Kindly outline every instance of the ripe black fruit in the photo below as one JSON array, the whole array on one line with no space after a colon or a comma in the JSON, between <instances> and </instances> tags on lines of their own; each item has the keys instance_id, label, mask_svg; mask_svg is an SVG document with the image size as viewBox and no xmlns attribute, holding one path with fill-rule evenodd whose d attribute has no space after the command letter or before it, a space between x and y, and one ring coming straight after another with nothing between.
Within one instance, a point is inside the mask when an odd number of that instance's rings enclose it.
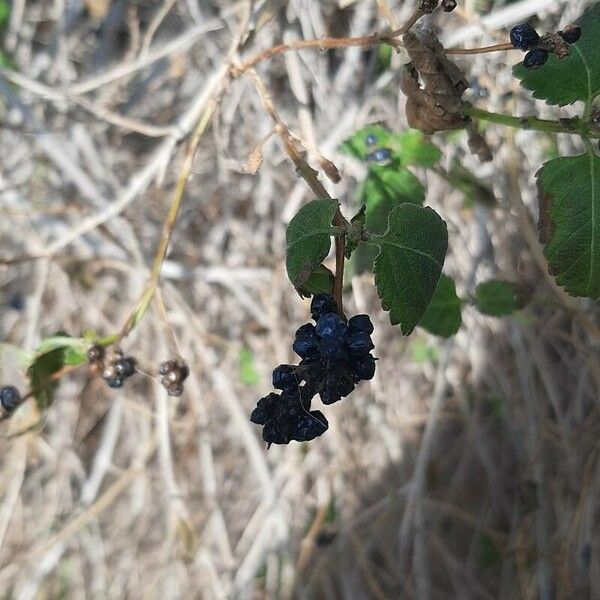
<instances>
[{"instance_id":1,"label":"ripe black fruit","mask_svg":"<svg viewBox=\"0 0 600 600\"><path fill-rule=\"evenodd\" d=\"M532 49L525 55L523 63L526 68L531 69L535 69L540 67L544 65L548 59L550 53L546 50L537 48Z\"/></svg>"},{"instance_id":2,"label":"ripe black fruit","mask_svg":"<svg viewBox=\"0 0 600 600\"><path fill-rule=\"evenodd\" d=\"M0 403L3 409L7 412L11 412L21 403L22 399L19 390L15 387L11 385L7 385L0 388Z\"/></svg>"},{"instance_id":3,"label":"ripe black fruit","mask_svg":"<svg viewBox=\"0 0 600 600\"><path fill-rule=\"evenodd\" d=\"M286 444L293 440L308 441L324 433L328 427L327 421L322 413L310 410L312 400L318 393L324 404L331 404L350 394L359 381L373 378L375 371L375 360L369 352L374 348L371 338L373 325L368 315L356 315L346 323L344 317L337 313L337 306L331 295L317 294L311 304L311 313L316 322L316 326L310 323L305 324L296 331L293 349L302 359L299 365L281 364L273 370L273 387L283 391L279 394L271 393L259 400L250 417L250 421L263 426L263 439L269 444Z\"/></svg>"},{"instance_id":4,"label":"ripe black fruit","mask_svg":"<svg viewBox=\"0 0 600 600\"><path fill-rule=\"evenodd\" d=\"M558 32L564 41L570 44L576 43L580 39L582 32L580 27L576 25L572 24L567 26L564 30Z\"/></svg>"},{"instance_id":5,"label":"ripe black fruit","mask_svg":"<svg viewBox=\"0 0 600 600\"><path fill-rule=\"evenodd\" d=\"M452 12L457 6L457 1L455 0L442 0L441 4L442 8L445 12Z\"/></svg>"},{"instance_id":6,"label":"ripe black fruit","mask_svg":"<svg viewBox=\"0 0 600 600\"><path fill-rule=\"evenodd\" d=\"M525 23L514 26L510 33L510 40L513 47L525 51L529 50L539 43L540 37L534 28L529 23Z\"/></svg>"}]
</instances>

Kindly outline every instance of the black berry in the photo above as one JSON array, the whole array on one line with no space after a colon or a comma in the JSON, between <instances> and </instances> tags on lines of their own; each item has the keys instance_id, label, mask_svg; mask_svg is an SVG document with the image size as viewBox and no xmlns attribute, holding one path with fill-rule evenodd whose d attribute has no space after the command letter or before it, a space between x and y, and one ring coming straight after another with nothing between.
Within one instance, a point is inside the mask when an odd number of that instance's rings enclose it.
<instances>
[{"instance_id":1,"label":"black berry","mask_svg":"<svg viewBox=\"0 0 600 600\"><path fill-rule=\"evenodd\" d=\"M281 390L293 389L299 385L299 381L296 372L297 368L293 365L283 364L277 367L273 372L272 376L273 388Z\"/></svg>"},{"instance_id":2,"label":"black berry","mask_svg":"<svg viewBox=\"0 0 600 600\"><path fill-rule=\"evenodd\" d=\"M371 162L382 163L386 163L390 161L392 157L391 150L387 148L380 148L366 156L367 161Z\"/></svg>"},{"instance_id":3,"label":"black berry","mask_svg":"<svg viewBox=\"0 0 600 600\"><path fill-rule=\"evenodd\" d=\"M373 146L377 143L377 139L375 135L373 134L368 134L365 139L367 145L369 146Z\"/></svg>"},{"instance_id":4,"label":"black berry","mask_svg":"<svg viewBox=\"0 0 600 600\"><path fill-rule=\"evenodd\" d=\"M526 68L531 69L535 69L539 68L545 64L549 57L549 53L547 50L535 48L527 53L524 58L523 64Z\"/></svg>"},{"instance_id":5,"label":"black berry","mask_svg":"<svg viewBox=\"0 0 600 600\"><path fill-rule=\"evenodd\" d=\"M360 331L364 332L368 334L372 334L374 330L374 327L371 320L369 316L365 314L359 314L359 315L352 316L348 322L348 329L351 333L355 331Z\"/></svg>"},{"instance_id":6,"label":"black berry","mask_svg":"<svg viewBox=\"0 0 600 600\"><path fill-rule=\"evenodd\" d=\"M510 40L513 47L524 51L528 50L540 42L540 37L534 28L529 23L524 23L514 26L510 33Z\"/></svg>"},{"instance_id":7,"label":"black berry","mask_svg":"<svg viewBox=\"0 0 600 600\"><path fill-rule=\"evenodd\" d=\"M115 371L118 376L124 378L128 378L135 374L136 370L136 363L135 358L129 357L118 359L114 364Z\"/></svg>"},{"instance_id":8,"label":"black berry","mask_svg":"<svg viewBox=\"0 0 600 600\"><path fill-rule=\"evenodd\" d=\"M12 412L20 403L22 399L19 390L15 387L11 385L7 385L0 388L0 403L3 409L7 412Z\"/></svg>"},{"instance_id":9,"label":"black berry","mask_svg":"<svg viewBox=\"0 0 600 600\"><path fill-rule=\"evenodd\" d=\"M169 395L174 397L182 395L184 388L183 384L189 375L189 367L181 360L169 360L162 362L159 366L159 373L161 376L161 383L167 391Z\"/></svg>"},{"instance_id":10,"label":"black berry","mask_svg":"<svg viewBox=\"0 0 600 600\"><path fill-rule=\"evenodd\" d=\"M580 39L582 32L580 27L572 24L567 26L564 30L558 32L564 41L570 44L576 43Z\"/></svg>"},{"instance_id":11,"label":"black berry","mask_svg":"<svg viewBox=\"0 0 600 600\"><path fill-rule=\"evenodd\" d=\"M457 6L457 1L455 0L442 0L441 4L442 8L445 12L452 12Z\"/></svg>"},{"instance_id":12,"label":"black berry","mask_svg":"<svg viewBox=\"0 0 600 600\"><path fill-rule=\"evenodd\" d=\"M342 339L347 330L347 325L337 313L328 313L322 315L317 322L316 328L316 332L319 337L326 339Z\"/></svg>"},{"instance_id":13,"label":"black berry","mask_svg":"<svg viewBox=\"0 0 600 600\"><path fill-rule=\"evenodd\" d=\"M312 318L317 321L322 314L336 312L337 310L337 305L333 297L327 294L321 293L314 296L312 300L310 309Z\"/></svg>"},{"instance_id":14,"label":"black berry","mask_svg":"<svg viewBox=\"0 0 600 600\"><path fill-rule=\"evenodd\" d=\"M373 325L368 315L356 315L346 324L344 317L338 314L335 300L325 293L314 296L311 306L311 313L316 322L316 326L310 323L301 326L296 332L293 349L302 359L299 365L281 364L273 370L273 386L282 392L269 394L259 400L250 417L251 421L263 427L262 438L268 444L287 444L291 441L308 441L323 434L328 428L327 420L321 412L310 410L313 398L318 394L324 404L332 404L349 395L360 381L373 378L375 371L375 358L369 353L373 348L371 337ZM164 380L173 376L173 362L160 369Z\"/></svg>"}]
</instances>

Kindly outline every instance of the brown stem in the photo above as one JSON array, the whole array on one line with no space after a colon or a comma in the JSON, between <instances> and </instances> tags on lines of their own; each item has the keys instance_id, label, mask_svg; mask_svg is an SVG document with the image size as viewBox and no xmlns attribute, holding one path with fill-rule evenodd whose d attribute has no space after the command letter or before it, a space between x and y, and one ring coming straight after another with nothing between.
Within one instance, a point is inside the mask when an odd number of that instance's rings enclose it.
<instances>
[{"instance_id":1,"label":"brown stem","mask_svg":"<svg viewBox=\"0 0 600 600\"><path fill-rule=\"evenodd\" d=\"M261 62L280 54L295 50L312 49L331 49L351 47L368 47L382 43L386 43L396 47L402 46L397 38L405 33L425 14L421 10L416 10L402 27L397 29L365 36L345 38L326 38L307 40L300 40L288 43L283 43L259 52L238 66L235 75L244 73Z\"/></svg>"},{"instance_id":2,"label":"brown stem","mask_svg":"<svg viewBox=\"0 0 600 600\"><path fill-rule=\"evenodd\" d=\"M515 49L510 42L507 42L484 47L474 48L451 48L445 50L446 54L461 55L471 55L513 50Z\"/></svg>"}]
</instances>

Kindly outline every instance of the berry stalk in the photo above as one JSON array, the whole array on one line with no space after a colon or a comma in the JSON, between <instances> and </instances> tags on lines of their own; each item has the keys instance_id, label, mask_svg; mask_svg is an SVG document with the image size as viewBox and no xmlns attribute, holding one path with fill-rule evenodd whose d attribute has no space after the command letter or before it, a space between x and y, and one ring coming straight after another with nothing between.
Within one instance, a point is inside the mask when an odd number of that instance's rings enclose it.
<instances>
[{"instance_id":1,"label":"berry stalk","mask_svg":"<svg viewBox=\"0 0 600 600\"><path fill-rule=\"evenodd\" d=\"M519 117L502 113L497 113L483 110L470 105L465 105L465 115L472 117L474 119L502 125L508 127L526 130L532 130L550 133L559 133L579 135L584 138L600 138L600 132L592 130L585 122L578 118L573 118L557 120L546 120L533 117Z\"/></svg>"}]
</instances>

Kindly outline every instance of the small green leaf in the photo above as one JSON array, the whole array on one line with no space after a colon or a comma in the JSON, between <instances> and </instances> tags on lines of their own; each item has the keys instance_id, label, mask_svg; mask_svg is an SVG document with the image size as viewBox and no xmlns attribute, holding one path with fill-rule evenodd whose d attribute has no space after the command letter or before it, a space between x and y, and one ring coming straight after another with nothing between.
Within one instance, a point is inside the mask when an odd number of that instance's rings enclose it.
<instances>
[{"instance_id":1,"label":"small green leaf","mask_svg":"<svg viewBox=\"0 0 600 600\"><path fill-rule=\"evenodd\" d=\"M38 355L27 371L31 387L34 393L39 410L43 411L52 404L53 396L55 390L58 385L58 381L54 381L50 382L49 379L53 374L58 372L65 364L65 347L59 347L43 354Z\"/></svg>"},{"instance_id":2,"label":"small green leaf","mask_svg":"<svg viewBox=\"0 0 600 600\"><path fill-rule=\"evenodd\" d=\"M397 133L392 132L378 125L368 125L355 133L341 145L340 151L361 160L365 160L370 153L376 148L387 148L391 151L393 159L400 162L402 166L413 165L423 167L431 167L441 159L441 150L427 140L419 130L410 129ZM374 136L377 141L374 145L367 144L367 136Z\"/></svg>"},{"instance_id":3,"label":"small green leaf","mask_svg":"<svg viewBox=\"0 0 600 600\"><path fill-rule=\"evenodd\" d=\"M10 16L10 3L6 0L0 0L0 29L5 27L9 20Z\"/></svg>"},{"instance_id":4,"label":"small green leaf","mask_svg":"<svg viewBox=\"0 0 600 600\"><path fill-rule=\"evenodd\" d=\"M306 282L301 287L297 288L298 293L303 297L308 297L320 293L332 294L335 277L331 270L321 264L313 271Z\"/></svg>"},{"instance_id":5,"label":"small green leaf","mask_svg":"<svg viewBox=\"0 0 600 600\"><path fill-rule=\"evenodd\" d=\"M329 199L312 201L301 208L289 223L286 234L287 252L286 260L288 277L296 288L302 287L317 268L327 256L331 247L331 231L332 221L338 206L337 202Z\"/></svg>"},{"instance_id":6,"label":"small green leaf","mask_svg":"<svg viewBox=\"0 0 600 600\"><path fill-rule=\"evenodd\" d=\"M575 296L600 297L600 159L591 150L588 154L572 157L562 157L547 162L537 174L540 208L539 224L540 240L544 245L544 253L548 261L550 270L559 285L564 287L566 291Z\"/></svg>"},{"instance_id":7,"label":"small green leaf","mask_svg":"<svg viewBox=\"0 0 600 600\"><path fill-rule=\"evenodd\" d=\"M392 46L388 44L382 43L377 46L377 70L379 74L386 70L390 68L393 50Z\"/></svg>"},{"instance_id":8,"label":"small green leaf","mask_svg":"<svg viewBox=\"0 0 600 600\"><path fill-rule=\"evenodd\" d=\"M414 129L409 129L397 134L393 134L392 138L391 147L398 150L398 157L403 165L413 165L423 167L431 167L438 163L442 155L440 149L425 138L423 133Z\"/></svg>"},{"instance_id":9,"label":"small green leaf","mask_svg":"<svg viewBox=\"0 0 600 600\"><path fill-rule=\"evenodd\" d=\"M578 42L571 45L571 51L569 56L559 60L552 53L547 62L539 69L526 69L521 62L513 68L514 75L521 80L521 84L527 89L532 91L535 98L546 100L547 103L563 106L577 101L590 102L600 91L600 45L598 41L600 37L600 3L596 3L585 12L576 22L581 28L582 34Z\"/></svg>"},{"instance_id":10,"label":"small green leaf","mask_svg":"<svg viewBox=\"0 0 600 600\"><path fill-rule=\"evenodd\" d=\"M509 315L523 307L524 303L524 298L520 287L515 283L502 280L490 280L477 285L475 292L475 305L480 312L487 315L500 317Z\"/></svg>"},{"instance_id":11,"label":"small green leaf","mask_svg":"<svg viewBox=\"0 0 600 600\"><path fill-rule=\"evenodd\" d=\"M358 248L359 243L364 240L365 233L366 213L366 206L364 203L357 214L350 220L350 228L347 233L346 239L345 256L349 259L354 251Z\"/></svg>"},{"instance_id":12,"label":"small green leaf","mask_svg":"<svg viewBox=\"0 0 600 600\"><path fill-rule=\"evenodd\" d=\"M249 386L257 385L260 381L260 375L254 365L254 356L251 350L247 348L240 349L239 358L239 377L242 384Z\"/></svg>"},{"instance_id":13,"label":"small green leaf","mask_svg":"<svg viewBox=\"0 0 600 600\"><path fill-rule=\"evenodd\" d=\"M373 147L367 144L367 136L372 135L376 138L376 147L388 147L391 135L389 131L378 125L368 125L355 132L352 136L341 144L340 148L340 152L354 157L360 160L366 159L367 155L373 151Z\"/></svg>"},{"instance_id":14,"label":"small green leaf","mask_svg":"<svg viewBox=\"0 0 600 600\"><path fill-rule=\"evenodd\" d=\"M439 280L448 244L448 238L446 224L434 210L410 204L404 204L393 209L389 215L388 228L384 235L371 236L372 242L378 245L380 249L374 264L375 282L383 309L389 311L390 320L393 325L399 324L403 334L407 335L411 333L427 309Z\"/></svg>"},{"instance_id":15,"label":"small green leaf","mask_svg":"<svg viewBox=\"0 0 600 600\"><path fill-rule=\"evenodd\" d=\"M87 352L85 348L81 348L73 346L65 347L65 351L64 360L66 365L75 366L85 363L87 360Z\"/></svg>"},{"instance_id":16,"label":"small green leaf","mask_svg":"<svg viewBox=\"0 0 600 600\"><path fill-rule=\"evenodd\" d=\"M455 334L460 327L462 321L461 316L461 301L457 295L454 281L446 275L442 274L439 280L431 301L425 313L419 322L419 326L431 333L442 337L447 338Z\"/></svg>"},{"instance_id":17,"label":"small green leaf","mask_svg":"<svg viewBox=\"0 0 600 600\"><path fill-rule=\"evenodd\" d=\"M408 170L400 168L395 164L387 166L371 165L368 174L359 191L359 201L366 206L365 228L368 232L376 234L383 234L387 228L389 213L395 207L405 203L411 203L422 205L425 199L425 189L418 179ZM363 244L358 247L354 263L357 273L361 273L372 269L377 252L375 247Z\"/></svg>"}]
</instances>

